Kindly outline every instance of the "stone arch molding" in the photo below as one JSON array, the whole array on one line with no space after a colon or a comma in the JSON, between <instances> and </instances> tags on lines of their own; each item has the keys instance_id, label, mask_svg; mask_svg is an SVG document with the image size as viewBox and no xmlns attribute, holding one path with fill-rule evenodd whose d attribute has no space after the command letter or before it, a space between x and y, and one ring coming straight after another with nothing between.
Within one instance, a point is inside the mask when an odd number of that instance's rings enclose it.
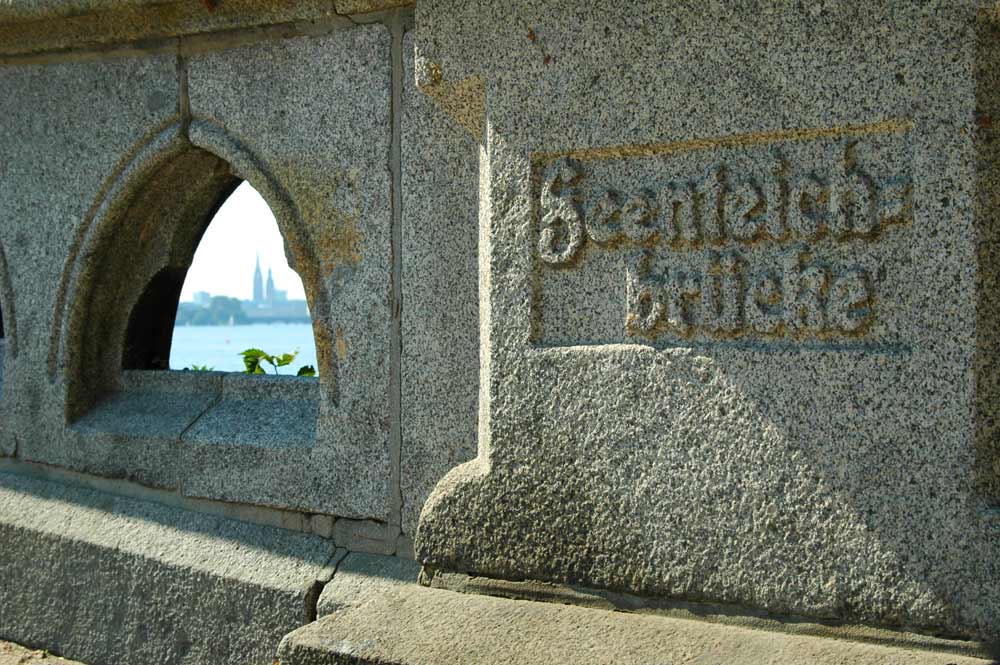
<instances>
[{"instance_id":1,"label":"stone arch molding","mask_svg":"<svg viewBox=\"0 0 1000 665\"><path fill-rule=\"evenodd\" d=\"M105 395L119 388L131 311L152 279L167 270L180 273L172 299L174 308L187 269L203 233L218 208L241 181L246 180L260 193L274 214L294 266L302 279L312 315L322 393L336 398L336 357L330 353L330 300L303 217L287 189L251 150L213 122L198 119L187 123L174 122L152 129L126 156L102 188L77 234L64 268L53 314L56 334L52 337L48 360L49 379L53 382L66 381L66 421L74 421Z\"/></svg>"}]
</instances>

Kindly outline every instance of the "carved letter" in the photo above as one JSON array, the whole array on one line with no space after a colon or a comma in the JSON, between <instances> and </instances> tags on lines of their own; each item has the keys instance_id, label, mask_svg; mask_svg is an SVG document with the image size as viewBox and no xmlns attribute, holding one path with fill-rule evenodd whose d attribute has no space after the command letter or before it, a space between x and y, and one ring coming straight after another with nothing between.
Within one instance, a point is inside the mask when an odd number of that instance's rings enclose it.
<instances>
[{"instance_id":1,"label":"carved letter","mask_svg":"<svg viewBox=\"0 0 1000 665\"><path fill-rule=\"evenodd\" d=\"M831 229L838 238L871 236L877 229L876 206L877 197L872 180L868 175L861 172L853 172L835 180L831 187L831 204L832 218L830 222Z\"/></svg>"},{"instance_id":2,"label":"carved letter","mask_svg":"<svg viewBox=\"0 0 1000 665\"><path fill-rule=\"evenodd\" d=\"M693 318L690 312L693 302L699 295L701 286L699 278L695 276L690 276L675 270L670 272L667 280L665 292L667 300L667 322L669 326L683 336L687 336L692 333Z\"/></svg>"},{"instance_id":3,"label":"carved letter","mask_svg":"<svg viewBox=\"0 0 1000 665\"><path fill-rule=\"evenodd\" d=\"M664 235L664 240L669 244L677 242L693 245L699 241L699 235L694 214L694 202L691 188L689 184L684 182L675 182L669 184L659 192L659 207L663 220L661 227Z\"/></svg>"},{"instance_id":4,"label":"carved letter","mask_svg":"<svg viewBox=\"0 0 1000 665\"><path fill-rule=\"evenodd\" d=\"M695 216L705 242L713 244L721 244L725 239L725 235L721 217L721 200L723 189L720 179L719 172L711 172L694 184L694 202Z\"/></svg>"},{"instance_id":5,"label":"carved letter","mask_svg":"<svg viewBox=\"0 0 1000 665\"><path fill-rule=\"evenodd\" d=\"M865 329L872 321L874 317L873 291L870 278L864 269L856 269L847 272L837 277L833 284L829 303L828 314L831 325L846 333L856 333Z\"/></svg>"},{"instance_id":6,"label":"carved letter","mask_svg":"<svg viewBox=\"0 0 1000 665\"><path fill-rule=\"evenodd\" d=\"M792 333L799 332L820 333L826 329L825 303L828 289L828 277L826 269L821 266L809 263L809 254L802 250L796 250L786 259L786 263L783 289L786 303L785 314L786 324Z\"/></svg>"},{"instance_id":7,"label":"carved letter","mask_svg":"<svg viewBox=\"0 0 1000 665\"><path fill-rule=\"evenodd\" d=\"M783 319L781 308L783 297L781 285L777 277L769 273L765 273L756 277L747 292L745 303L745 314L747 323L754 331L764 334L771 334L777 332L782 323Z\"/></svg>"},{"instance_id":8,"label":"carved letter","mask_svg":"<svg viewBox=\"0 0 1000 665\"><path fill-rule=\"evenodd\" d=\"M909 177L896 177L885 181L879 193L879 217L880 231L890 224L905 225L912 221L912 183Z\"/></svg>"},{"instance_id":9,"label":"carved letter","mask_svg":"<svg viewBox=\"0 0 1000 665\"><path fill-rule=\"evenodd\" d=\"M744 181L735 184L725 190L723 211L726 228L732 237L745 242L751 242L759 237L764 227L767 204L760 189L752 183Z\"/></svg>"},{"instance_id":10,"label":"carved letter","mask_svg":"<svg viewBox=\"0 0 1000 665\"><path fill-rule=\"evenodd\" d=\"M644 191L629 200L622 208L622 228L626 236L636 243L644 243L653 237L657 231L655 223L656 213L656 208L649 194Z\"/></svg>"},{"instance_id":11,"label":"carved letter","mask_svg":"<svg viewBox=\"0 0 1000 665\"><path fill-rule=\"evenodd\" d=\"M540 229L538 247L540 258L547 263L558 265L566 263L573 259L582 244L583 238L583 221L571 194L568 189L578 183L582 176L577 166L568 159L553 165L542 187L540 205Z\"/></svg>"},{"instance_id":12,"label":"carved letter","mask_svg":"<svg viewBox=\"0 0 1000 665\"><path fill-rule=\"evenodd\" d=\"M820 238L825 232L829 208L829 188L822 183L814 176L810 175L797 180L791 189L788 211L788 224L792 231L800 238L810 240Z\"/></svg>"},{"instance_id":13,"label":"carved letter","mask_svg":"<svg viewBox=\"0 0 1000 665\"><path fill-rule=\"evenodd\" d=\"M617 192L609 190L604 195L590 210L587 221L587 231L590 238L599 244L611 243L619 239L621 234L620 224L621 210L619 203L619 196Z\"/></svg>"},{"instance_id":14,"label":"carved letter","mask_svg":"<svg viewBox=\"0 0 1000 665\"><path fill-rule=\"evenodd\" d=\"M789 168L788 164L779 153L776 157L778 161L773 170L764 180L762 192L766 205L765 235L775 242L784 240L788 232L787 224L789 193L789 188L786 177Z\"/></svg>"},{"instance_id":15,"label":"carved letter","mask_svg":"<svg viewBox=\"0 0 1000 665\"><path fill-rule=\"evenodd\" d=\"M712 258L701 283L701 324L709 330L719 333L733 333L742 327L741 307L742 283L740 272L741 264L738 256L734 253L726 253L720 258Z\"/></svg>"},{"instance_id":16,"label":"carved letter","mask_svg":"<svg viewBox=\"0 0 1000 665\"><path fill-rule=\"evenodd\" d=\"M626 328L627 334L653 336L666 308L663 303L659 286L648 279L652 257L650 251L645 251L635 257L630 257L626 265L627 275L626 295L627 301Z\"/></svg>"}]
</instances>

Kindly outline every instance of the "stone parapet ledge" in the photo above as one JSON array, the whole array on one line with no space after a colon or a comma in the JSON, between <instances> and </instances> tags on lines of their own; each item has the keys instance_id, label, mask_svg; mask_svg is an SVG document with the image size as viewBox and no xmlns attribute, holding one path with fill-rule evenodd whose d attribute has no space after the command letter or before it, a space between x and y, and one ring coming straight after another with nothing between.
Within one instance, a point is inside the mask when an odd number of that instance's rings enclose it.
<instances>
[{"instance_id":1,"label":"stone parapet ledge","mask_svg":"<svg viewBox=\"0 0 1000 665\"><path fill-rule=\"evenodd\" d=\"M948 653L915 650L819 637L778 633L700 621L591 609L566 605L483 596L433 589L403 582L391 571L379 575L377 562L351 561L349 555L322 594L320 619L291 633L282 641L278 654L281 665L313 665L337 663L413 663L501 665L512 663L606 663L653 664L699 662L783 665L848 663L889 664L983 665L991 661Z\"/></svg>"},{"instance_id":2,"label":"stone parapet ledge","mask_svg":"<svg viewBox=\"0 0 1000 665\"><path fill-rule=\"evenodd\" d=\"M161 47L178 38L211 33L261 29L271 26L298 29L322 28L331 23L349 26L354 22L377 20L379 12L415 4L410 0L307 0L291 3L270 2L262 0L205 0L198 2L187 0L129 0L118 2L111 0L12 0L0 4L0 56L26 56L80 50L101 50L127 45L143 50Z\"/></svg>"},{"instance_id":3,"label":"stone parapet ledge","mask_svg":"<svg viewBox=\"0 0 1000 665\"><path fill-rule=\"evenodd\" d=\"M329 539L197 513L112 494L0 472L0 581L0 636L28 646L41 646L57 654L95 665L106 663L249 663L272 664L275 647L284 634L315 619L318 596L342 554Z\"/></svg>"}]
</instances>

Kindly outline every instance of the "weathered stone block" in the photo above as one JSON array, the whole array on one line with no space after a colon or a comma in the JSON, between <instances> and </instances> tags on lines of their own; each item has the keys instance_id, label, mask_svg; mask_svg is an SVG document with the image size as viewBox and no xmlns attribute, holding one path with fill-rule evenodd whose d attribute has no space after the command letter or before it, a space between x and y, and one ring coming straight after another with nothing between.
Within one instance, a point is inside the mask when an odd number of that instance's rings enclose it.
<instances>
[{"instance_id":1,"label":"weathered stone block","mask_svg":"<svg viewBox=\"0 0 1000 665\"><path fill-rule=\"evenodd\" d=\"M26 459L183 491L190 495L385 521L390 519L389 401L392 258L389 167L391 62L387 27L354 26L316 37L280 39L209 53L4 68L0 73L1 107L9 119L2 129L0 196L6 215L0 223L0 241L17 255L7 266L0 260L0 302L8 319L6 342L27 370L6 375L2 449ZM173 316L170 288L179 289L193 250L211 214L242 177L250 181L275 211L289 254L306 285L314 321L320 369L319 382L293 378L274 389L273 380L162 372L138 386L129 368L166 367ZM16 334L9 293L17 293Z\"/></svg>"},{"instance_id":2,"label":"weathered stone block","mask_svg":"<svg viewBox=\"0 0 1000 665\"><path fill-rule=\"evenodd\" d=\"M583 8L528 1L472 8L458 2L426 2L416 7L421 83L435 91L484 89L481 272L483 366L478 459L453 471L434 491L421 517L416 554L426 565L508 579L544 579L695 601L713 601L836 622L852 621L990 641L1000 638L996 444L998 163L995 147L997 19L994 11L969 2L931 8L919 3L717 5L640 2Z\"/></svg>"},{"instance_id":3,"label":"weathered stone block","mask_svg":"<svg viewBox=\"0 0 1000 665\"><path fill-rule=\"evenodd\" d=\"M325 37L281 40L191 58L188 73L194 144L211 149L219 148L216 127L242 146L258 167L279 183L296 219L296 229L282 228L297 269L311 295L311 311L316 331L321 393L316 441L310 463L323 471L315 474L304 468L297 475L314 478L307 495L324 498L326 511L349 516L387 518L389 446L388 395L391 315L391 211L388 154L390 138L390 33L383 25L371 25L342 30ZM276 487L290 484L286 469L266 481Z\"/></svg>"},{"instance_id":4,"label":"weathered stone block","mask_svg":"<svg viewBox=\"0 0 1000 665\"><path fill-rule=\"evenodd\" d=\"M312 619L319 586L332 575L333 543L320 538L195 513L4 473L0 475L0 576L3 601L0 605L0 636L28 645L37 645L93 665L128 663L272 663L277 643L286 632Z\"/></svg>"},{"instance_id":5,"label":"weathered stone block","mask_svg":"<svg viewBox=\"0 0 1000 665\"><path fill-rule=\"evenodd\" d=\"M42 650L33 650L8 642L0 642L0 665L28 665L45 661L45 665L86 665L84 664L53 656L48 651Z\"/></svg>"},{"instance_id":6,"label":"weathered stone block","mask_svg":"<svg viewBox=\"0 0 1000 665\"><path fill-rule=\"evenodd\" d=\"M412 36L408 34L403 40L404 72L401 138L402 190L402 281L405 301L402 310L402 437L400 474L403 532L414 535L421 507L436 483L449 469L475 456L479 359L479 342L477 260L478 147L475 140L418 89L414 81Z\"/></svg>"},{"instance_id":7,"label":"weathered stone block","mask_svg":"<svg viewBox=\"0 0 1000 665\"><path fill-rule=\"evenodd\" d=\"M24 458L69 465L87 461L73 447L61 445L65 409L64 384L50 381L68 359L58 353L59 345L66 342L52 314L64 306L68 287L66 261L77 254L88 225L121 163L177 116L178 88L175 57L160 56L135 59L0 68L0 113L5 118L0 128L0 199L3 211L0 221L0 300L3 307L6 353L3 408L4 434L2 447L11 452L16 445ZM14 354L25 371L12 371Z\"/></svg>"},{"instance_id":8,"label":"weathered stone block","mask_svg":"<svg viewBox=\"0 0 1000 665\"><path fill-rule=\"evenodd\" d=\"M334 577L329 584L325 585L319 599L317 607L317 617L321 617L369 602L405 586L416 586L420 571L420 566L411 560L407 560L396 557L352 552L339 563Z\"/></svg>"},{"instance_id":9,"label":"weathered stone block","mask_svg":"<svg viewBox=\"0 0 1000 665\"><path fill-rule=\"evenodd\" d=\"M194 444L240 445L278 450L296 447L312 447L316 440L317 405L319 388L315 379L292 376L266 376L236 373L224 374L221 380L221 393L217 402L183 433L183 440Z\"/></svg>"},{"instance_id":10,"label":"weathered stone block","mask_svg":"<svg viewBox=\"0 0 1000 665\"><path fill-rule=\"evenodd\" d=\"M339 16L337 6L328 0L303 0L293 3L276 3L247 0L208 1L195 3L166 0L70 0L50 0L42 2L13 0L0 5L0 56L25 57L41 57L69 49L119 49L131 55L141 54L151 49L165 51L176 45L176 38L183 38L187 44L206 46L220 41L237 42L260 37L264 26L297 22L350 26L349 18ZM373 10L378 8L379 2L364 2ZM230 32L220 40L218 32ZM359 7L361 2L352 2L353 7Z\"/></svg>"}]
</instances>

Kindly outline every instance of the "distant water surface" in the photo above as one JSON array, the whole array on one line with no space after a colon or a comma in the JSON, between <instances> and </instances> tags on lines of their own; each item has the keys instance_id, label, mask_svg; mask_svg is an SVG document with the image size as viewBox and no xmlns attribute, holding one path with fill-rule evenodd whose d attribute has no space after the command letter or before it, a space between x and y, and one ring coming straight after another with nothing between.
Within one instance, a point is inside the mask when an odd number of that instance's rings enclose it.
<instances>
[{"instance_id":1,"label":"distant water surface","mask_svg":"<svg viewBox=\"0 0 1000 665\"><path fill-rule=\"evenodd\" d=\"M225 326L176 326L174 330L170 359L170 368L178 370L197 365L210 367L218 371L244 371L244 366L240 352L248 348L259 348L272 355L278 355L299 349L299 355L291 366L279 368L279 373L294 375L302 365L317 365L312 324L296 324L276 323L265 324ZM265 363L265 368L269 373L273 373L271 366Z\"/></svg>"}]
</instances>

